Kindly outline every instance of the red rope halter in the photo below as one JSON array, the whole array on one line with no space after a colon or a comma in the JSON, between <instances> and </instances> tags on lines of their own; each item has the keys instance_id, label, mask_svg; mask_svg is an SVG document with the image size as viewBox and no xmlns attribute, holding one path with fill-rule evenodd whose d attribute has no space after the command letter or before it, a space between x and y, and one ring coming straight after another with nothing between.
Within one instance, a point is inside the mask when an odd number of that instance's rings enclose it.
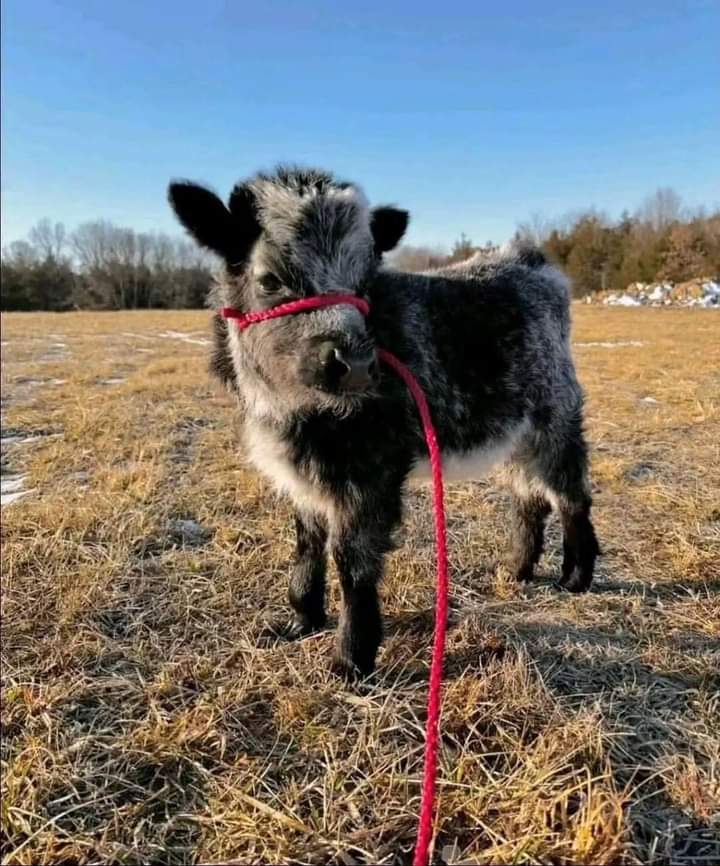
<instances>
[{"instance_id":1,"label":"red rope halter","mask_svg":"<svg viewBox=\"0 0 720 866\"><path fill-rule=\"evenodd\" d=\"M404 382L414 398L421 418L431 466L436 547L437 592L436 596L435 627L429 683L424 769L420 811L413 866L427 866L432 836L439 740L439 724L448 602L449 581L441 452L425 394L409 368L387 350L379 349L378 355ZM285 316L339 304L351 304L365 316L371 311L368 302L353 295L334 294L305 298L280 305L269 310L244 314L230 307L222 308L222 318L235 320L241 331L253 324Z\"/></svg>"}]
</instances>

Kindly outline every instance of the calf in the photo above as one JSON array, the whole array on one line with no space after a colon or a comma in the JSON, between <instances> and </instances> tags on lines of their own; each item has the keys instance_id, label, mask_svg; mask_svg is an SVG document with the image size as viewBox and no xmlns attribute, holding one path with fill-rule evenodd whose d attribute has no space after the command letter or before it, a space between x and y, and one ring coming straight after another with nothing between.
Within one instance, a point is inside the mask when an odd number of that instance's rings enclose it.
<instances>
[{"instance_id":1,"label":"calf","mask_svg":"<svg viewBox=\"0 0 720 866\"><path fill-rule=\"evenodd\" d=\"M342 586L342 606L334 659L335 668L346 676L371 672L383 634L378 589L393 532L400 520L405 481L427 468L426 448L416 407L405 386L392 371L378 367L376 347L387 348L410 368L426 393L442 449L446 477L473 478L504 462L514 490L512 570L519 581L530 581L542 549L545 521L552 507L559 512L565 538L561 586L575 593L589 588L598 548L591 520L586 444L582 432L583 398L571 357L568 283L537 249L482 256L421 275L382 268L382 255L396 246L406 230L408 213L391 207L370 208L360 188L322 171L281 168L237 184L225 205L212 191L188 182L171 183L168 195L179 220L199 243L222 256L225 266L216 301L244 312L261 311L298 298L331 293L355 294L371 304L367 319L352 305L337 305L259 323L244 331L217 317L214 371L237 391L243 407L245 449L251 459L294 503L297 547L288 596L295 616L287 633L299 637L325 625L326 551L334 558Z\"/></svg>"}]
</instances>

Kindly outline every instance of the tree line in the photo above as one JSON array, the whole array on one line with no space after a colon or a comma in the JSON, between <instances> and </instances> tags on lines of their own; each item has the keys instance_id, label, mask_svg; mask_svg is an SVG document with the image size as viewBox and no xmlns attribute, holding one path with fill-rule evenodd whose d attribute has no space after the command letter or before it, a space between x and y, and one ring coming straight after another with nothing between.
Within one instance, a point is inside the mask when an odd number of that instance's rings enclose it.
<instances>
[{"instance_id":1,"label":"tree line","mask_svg":"<svg viewBox=\"0 0 720 866\"><path fill-rule=\"evenodd\" d=\"M625 212L615 221L594 209L569 214L559 219L548 219L538 214L518 225L513 241L540 246L550 260L560 265L572 280L576 297L602 290L624 291L632 282L649 283L659 281L679 282L702 277L718 277L720 273L720 209L709 213L702 209L688 211L675 191L665 187L656 191L633 213ZM403 246L394 257L393 264L400 268L420 271L451 264L492 246L476 247L464 234L449 252L439 248Z\"/></svg>"},{"instance_id":2,"label":"tree line","mask_svg":"<svg viewBox=\"0 0 720 866\"><path fill-rule=\"evenodd\" d=\"M159 233L141 233L103 221L87 222L68 234L62 224L43 219L30 231L26 239L12 243L2 250L2 310L38 310L158 308L196 308L204 306L217 262L188 240ZM720 210L689 212L673 189L664 188L649 197L634 213L625 212L615 221L593 208L553 220L537 214L518 226L513 240L540 246L550 259L563 267L572 280L576 296L602 290L623 291L631 282L679 281L720 275ZM461 261L480 251L493 249L491 242L479 248L464 233L451 249L402 245L389 260L394 267L415 271L427 270Z\"/></svg>"},{"instance_id":3,"label":"tree line","mask_svg":"<svg viewBox=\"0 0 720 866\"><path fill-rule=\"evenodd\" d=\"M159 233L143 233L102 221L87 222L68 234L63 225L43 219L29 232L27 239L11 243L2 250L2 310L9 310L129 309L158 308L195 308L203 306L212 282L214 264L210 256L189 241Z\"/></svg>"}]
</instances>

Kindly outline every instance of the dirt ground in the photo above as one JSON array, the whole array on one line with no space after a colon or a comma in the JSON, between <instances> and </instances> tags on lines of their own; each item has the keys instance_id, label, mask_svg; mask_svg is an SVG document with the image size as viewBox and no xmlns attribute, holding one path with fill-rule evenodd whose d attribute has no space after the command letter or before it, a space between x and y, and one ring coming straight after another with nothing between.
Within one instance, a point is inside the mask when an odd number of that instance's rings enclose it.
<instances>
[{"instance_id":1,"label":"dirt ground","mask_svg":"<svg viewBox=\"0 0 720 866\"><path fill-rule=\"evenodd\" d=\"M433 536L428 491L409 492L403 544L390 558L383 590L387 634L375 680L349 687L329 674L332 630L294 644L267 639L264 624L284 608L291 541L289 510L242 461L232 400L209 382L206 371L208 312L2 314L3 501L2 516L2 862L229 863L408 863L418 810L434 586ZM451 487L446 494L453 582L434 860L446 863L720 863L720 313L685 309L616 309L576 306L574 349L588 397L596 524L603 552L593 590L580 598L557 592L552 583L559 570L558 531L554 521L536 584L519 589L498 565L507 547L507 493L493 481Z\"/></svg>"}]
</instances>

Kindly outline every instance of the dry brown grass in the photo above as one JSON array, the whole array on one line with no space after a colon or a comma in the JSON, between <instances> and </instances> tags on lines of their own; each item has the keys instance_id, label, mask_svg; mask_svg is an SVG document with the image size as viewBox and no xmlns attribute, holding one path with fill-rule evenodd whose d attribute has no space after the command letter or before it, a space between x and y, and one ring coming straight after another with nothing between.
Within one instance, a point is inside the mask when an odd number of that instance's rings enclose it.
<instances>
[{"instance_id":1,"label":"dry brown grass","mask_svg":"<svg viewBox=\"0 0 720 866\"><path fill-rule=\"evenodd\" d=\"M404 546L391 558L384 587L387 633L376 682L348 688L329 675L330 631L295 644L262 643L262 623L283 606L291 544L287 506L276 502L238 454L229 398L213 390L205 375L205 346L156 335L169 329L204 337L207 313L153 313L2 316L4 427L61 434L7 450L9 469L25 472L35 493L3 510L3 649L2 846L4 862L19 864L60 861L301 863L408 862L418 806L433 595L432 532L427 493L410 493ZM540 581L525 591L511 585L494 565L506 546L506 494L491 483L452 487L447 496L453 580L435 857L449 863L639 863L712 864L720 862L720 317L711 311L576 309L575 342L640 341L643 346L580 346L575 351L589 399L597 526L604 552L592 593L580 598L557 594L549 579L558 572L557 530L553 525ZM173 520L197 519L210 538L184 545Z\"/></svg>"}]
</instances>

